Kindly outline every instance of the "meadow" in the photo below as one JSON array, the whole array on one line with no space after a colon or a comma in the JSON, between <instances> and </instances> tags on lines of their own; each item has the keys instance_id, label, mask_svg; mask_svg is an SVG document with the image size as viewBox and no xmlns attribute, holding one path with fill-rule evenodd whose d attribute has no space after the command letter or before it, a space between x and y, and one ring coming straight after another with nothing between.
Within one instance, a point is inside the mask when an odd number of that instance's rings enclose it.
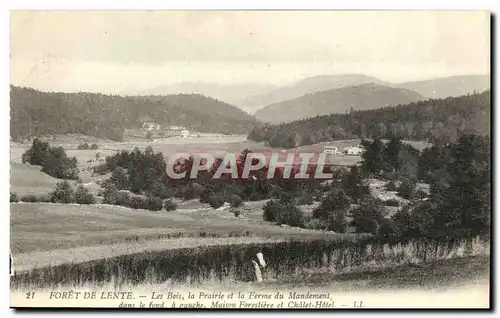
<instances>
[{"instance_id":1,"label":"meadow","mask_svg":"<svg viewBox=\"0 0 500 318\"><path fill-rule=\"evenodd\" d=\"M196 200L184 201L177 200L178 209L172 212L139 210L101 204L87 205L39 203L11 203L11 249L15 274L11 280L11 288L16 289L67 286L92 286L96 288L108 285L133 286L164 284L223 284L236 285L254 280L250 259L259 251L263 252L270 266L265 270L266 282L270 286L333 284L340 279L356 280L356 274L381 282L386 278L389 285L405 280L402 274L390 274L389 268L399 268L397 273L412 272L414 264L426 264L430 262L446 262L438 266L455 268L456 263L449 264L454 258L467 259L482 268L489 252L489 241L477 239L466 241L435 241L383 242L375 241L368 235L340 234L289 227L281 227L262 220L262 208L266 201L245 202L241 215L236 216L228 210L217 210ZM83 185L96 195L99 189L97 182L108 176L94 176L91 169L107 157L123 149L131 150L135 147L143 149L149 146L167 156L173 153L202 151L220 154L227 152L238 153L248 148L254 151L283 151L245 140L244 136L206 136L184 139L173 137L155 141L129 140L119 143L68 136L52 139L50 144L63 146L69 156L77 156ZM40 167L21 164L21 155L29 146L16 144L11 146L11 190L19 195L32 194L49 194L59 180L40 172ZM360 140L347 140L294 148L287 151L306 152L322 152L324 145L336 145L341 152L345 147L358 145ZM337 165L351 165L360 162L360 156L331 156ZM97 142L99 150L76 150L80 142ZM420 265L420 276L435 269ZM417 147L424 147L424 143L418 143Z\"/></svg>"}]
</instances>

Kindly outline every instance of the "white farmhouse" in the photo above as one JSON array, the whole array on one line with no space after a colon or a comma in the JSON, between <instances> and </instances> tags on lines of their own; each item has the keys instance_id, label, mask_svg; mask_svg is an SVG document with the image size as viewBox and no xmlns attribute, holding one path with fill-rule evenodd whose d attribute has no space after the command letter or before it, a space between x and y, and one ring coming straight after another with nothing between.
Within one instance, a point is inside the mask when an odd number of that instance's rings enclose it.
<instances>
[{"instance_id":1,"label":"white farmhouse","mask_svg":"<svg viewBox=\"0 0 500 318\"><path fill-rule=\"evenodd\" d=\"M187 138L189 135L189 131L187 130L182 130L181 133L181 137L183 138Z\"/></svg>"},{"instance_id":2,"label":"white farmhouse","mask_svg":"<svg viewBox=\"0 0 500 318\"><path fill-rule=\"evenodd\" d=\"M328 155L335 155L340 154L337 147L333 146L325 145L324 148L323 152Z\"/></svg>"},{"instance_id":3,"label":"white farmhouse","mask_svg":"<svg viewBox=\"0 0 500 318\"><path fill-rule=\"evenodd\" d=\"M358 156L362 154L364 150L362 147L356 146L353 146L345 148L345 154L350 155L356 155Z\"/></svg>"}]
</instances>

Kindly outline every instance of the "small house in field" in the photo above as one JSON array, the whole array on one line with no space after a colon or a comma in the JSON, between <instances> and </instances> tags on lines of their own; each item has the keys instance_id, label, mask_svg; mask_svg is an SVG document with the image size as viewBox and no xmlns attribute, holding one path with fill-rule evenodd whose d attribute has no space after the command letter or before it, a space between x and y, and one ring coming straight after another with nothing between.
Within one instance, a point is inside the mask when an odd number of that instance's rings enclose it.
<instances>
[{"instance_id":1,"label":"small house in field","mask_svg":"<svg viewBox=\"0 0 500 318\"><path fill-rule=\"evenodd\" d=\"M336 155L340 154L337 147L335 146L331 146L327 145L325 146L324 147L323 152L328 155Z\"/></svg>"},{"instance_id":2,"label":"small house in field","mask_svg":"<svg viewBox=\"0 0 500 318\"><path fill-rule=\"evenodd\" d=\"M182 130L181 133L181 137L183 138L187 138L189 135L189 131L187 130Z\"/></svg>"},{"instance_id":3,"label":"small house in field","mask_svg":"<svg viewBox=\"0 0 500 318\"><path fill-rule=\"evenodd\" d=\"M353 147L349 147L345 148L345 151L344 151L346 155L354 155L358 156L362 154L364 150L363 147L357 146L351 146Z\"/></svg>"}]
</instances>

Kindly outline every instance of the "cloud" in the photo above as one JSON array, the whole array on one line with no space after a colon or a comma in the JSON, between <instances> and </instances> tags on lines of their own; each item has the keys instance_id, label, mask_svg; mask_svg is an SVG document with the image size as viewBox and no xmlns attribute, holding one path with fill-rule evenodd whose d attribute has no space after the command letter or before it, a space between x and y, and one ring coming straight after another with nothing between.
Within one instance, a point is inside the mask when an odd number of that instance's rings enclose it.
<instances>
[{"instance_id":1,"label":"cloud","mask_svg":"<svg viewBox=\"0 0 500 318\"><path fill-rule=\"evenodd\" d=\"M406 74L417 72L413 77L424 77L440 72L454 74L465 71L475 73L487 72L489 68L489 16L487 12L402 11L355 11L349 12L327 11L12 11L11 16L11 36L12 78L19 82L31 73L36 77L43 73L40 81L60 85L69 79L78 83L99 82L104 78L117 79L131 79L129 85L141 85L147 83L152 74L165 81L171 81L174 76L157 74L166 71L177 72L179 78L191 77L187 80L212 79L217 82L226 80L230 71L241 80L281 81L318 71L318 64L324 69L323 73L350 69L381 72L373 75L388 79L397 77L394 72ZM80 78L93 75L101 78ZM139 73L130 76L132 70ZM107 86L119 85L107 82ZM92 72L85 71L89 66Z\"/></svg>"}]
</instances>

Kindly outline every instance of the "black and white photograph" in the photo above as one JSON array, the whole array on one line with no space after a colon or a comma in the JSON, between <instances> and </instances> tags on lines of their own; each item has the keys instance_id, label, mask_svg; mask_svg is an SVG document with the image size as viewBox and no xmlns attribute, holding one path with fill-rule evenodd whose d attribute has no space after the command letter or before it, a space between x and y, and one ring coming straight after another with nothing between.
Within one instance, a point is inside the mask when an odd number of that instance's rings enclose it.
<instances>
[{"instance_id":1,"label":"black and white photograph","mask_svg":"<svg viewBox=\"0 0 500 318\"><path fill-rule=\"evenodd\" d=\"M289 309L489 309L491 305L492 212L491 59L492 13L480 10L420 10L414 11L348 10L10 10L10 81L9 85L10 179L9 230L10 308L65 308L270 310Z\"/></svg>"}]
</instances>

